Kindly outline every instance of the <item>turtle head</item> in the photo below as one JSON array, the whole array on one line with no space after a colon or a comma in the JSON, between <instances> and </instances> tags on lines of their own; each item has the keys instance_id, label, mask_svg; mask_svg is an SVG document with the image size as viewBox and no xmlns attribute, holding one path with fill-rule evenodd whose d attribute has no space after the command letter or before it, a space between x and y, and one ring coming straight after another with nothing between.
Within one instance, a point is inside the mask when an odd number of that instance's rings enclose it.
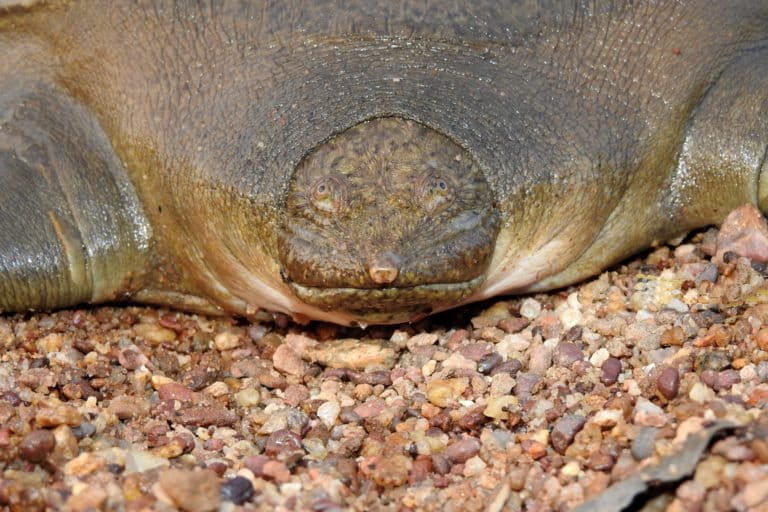
<instances>
[{"instance_id":1,"label":"turtle head","mask_svg":"<svg viewBox=\"0 0 768 512\"><path fill-rule=\"evenodd\" d=\"M285 213L278 237L278 248L283 279L303 302L327 310L351 312L362 323L391 323L412 320L438 309L445 309L460 302L478 289L483 282L494 248L499 226L499 217L490 188L480 168L464 149L447 137L424 125L398 117L385 117L362 122L324 142L305 156L295 170L285 198Z\"/></svg>"}]
</instances>

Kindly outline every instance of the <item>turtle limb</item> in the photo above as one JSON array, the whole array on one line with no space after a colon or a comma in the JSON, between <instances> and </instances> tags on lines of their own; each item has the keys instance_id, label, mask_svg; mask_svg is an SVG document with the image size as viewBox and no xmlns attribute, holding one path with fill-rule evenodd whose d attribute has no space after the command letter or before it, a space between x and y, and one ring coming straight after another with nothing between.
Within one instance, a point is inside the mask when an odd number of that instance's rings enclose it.
<instances>
[{"instance_id":1,"label":"turtle limb","mask_svg":"<svg viewBox=\"0 0 768 512\"><path fill-rule=\"evenodd\" d=\"M140 203L120 161L114 152L104 132L91 113L65 94L52 82L19 74L0 81L0 311L18 311L55 308L115 299L137 288L147 264L150 231Z\"/></svg>"},{"instance_id":2,"label":"turtle limb","mask_svg":"<svg viewBox=\"0 0 768 512\"><path fill-rule=\"evenodd\" d=\"M677 169L671 183L671 211L678 211L682 222L691 226L720 223L730 211L746 203L757 204L764 213L768 212L768 164L765 159L768 154L768 45L740 51L708 90L694 112L681 148Z\"/></svg>"}]
</instances>

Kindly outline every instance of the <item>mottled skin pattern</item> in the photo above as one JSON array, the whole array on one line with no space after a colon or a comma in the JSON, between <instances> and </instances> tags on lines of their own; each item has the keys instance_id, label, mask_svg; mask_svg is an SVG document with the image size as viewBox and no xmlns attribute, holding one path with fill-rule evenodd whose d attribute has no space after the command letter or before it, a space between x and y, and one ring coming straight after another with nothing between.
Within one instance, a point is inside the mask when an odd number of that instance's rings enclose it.
<instances>
[{"instance_id":1,"label":"mottled skin pattern","mask_svg":"<svg viewBox=\"0 0 768 512\"><path fill-rule=\"evenodd\" d=\"M218 313L252 315L260 309L343 323L395 322L502 293L550 289L585 278L653 243L691 228L721 221L729 210L748 201L768 209L766 150L768 139L768 3L751 0L604 2L460 0L406 1L135 1L0 0L0 281L0 309L10 311L54 308L119 299ZM447 204L454 210L414 209L417 187L404 189L405 178L381 177L396 187L380 197L373 189L355 192L376 199L345 222L338 216L340 258L321 259L333 237L323 233L323 207L335 208L332 193L302 203L317 183L301 179L330 147L365 147L364 120L378 133L368 143L379 145L330 181L338 184L384 170L404 139L421 129L427 150L405 150L403 176L420 176L430 166L467 199ZM462 238L467 214L484 219L473 237ZM424 286L452 284L472 293L452 296ZM384 217L392 232L371 238L364 233L371 225L383 226ZM440 214L447 215L421 234L414 226ZM289 219L305 219L302 237L292 235ZM315 252L295 249L302 239L319 241ZM430 247L423 262L415 256L419 247ZM448 165L457 154L465 167ZM423 198L440 196L434 186ZM352 239L355 251L340 251Z\"/></svg>"},{"instance_id":2,"label":"mottled skin pattern","mask_svg":"<svg viewBox=\"0 0 768 512\"><path fill-rule=\"evenodd\" d=\"M499 218L493 195L481 170L466 151L442 135L422 125L401 118L385 117L363 122L328 141L307 156L297 168L286 196L284 216L278 238L279 255L284 277L296 295L305 302L326 309L346 309L365 316L368 321L385 321L394 316L407 316L460 302L480 287L491 259L498 230Z\"/></svg>"}]
</instances>

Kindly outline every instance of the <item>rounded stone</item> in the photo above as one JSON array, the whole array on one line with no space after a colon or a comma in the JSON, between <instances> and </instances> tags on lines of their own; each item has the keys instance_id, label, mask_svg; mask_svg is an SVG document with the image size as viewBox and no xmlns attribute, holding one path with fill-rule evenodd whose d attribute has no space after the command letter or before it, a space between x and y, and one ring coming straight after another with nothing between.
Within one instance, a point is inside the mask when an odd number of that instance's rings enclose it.
<instances>
[{"instance_id":1,"label":"rounded stone","mask_svg":"<svg viewBox=\"0 0 768 512\"><path fill-rule=\"evenodd\" d=\"M22 439L19 446L19 450L21 458L28 461L37 463L44 461L55 448L56 440L54 435L50 430L38 429L31 432Z\"/></svg>"},{"instance_id":2,"label":"rounded stone","mask_svg":"<svg viewBox=\"0 0 768 512\"><path fill-rule=\"evenodd\" d=\"M677 368L671 367L667 367L661 372L657 378L657 387L660 393L668 400L674 399L678 393L680 385L680 376Z\"/></svg>"}]
</instances>

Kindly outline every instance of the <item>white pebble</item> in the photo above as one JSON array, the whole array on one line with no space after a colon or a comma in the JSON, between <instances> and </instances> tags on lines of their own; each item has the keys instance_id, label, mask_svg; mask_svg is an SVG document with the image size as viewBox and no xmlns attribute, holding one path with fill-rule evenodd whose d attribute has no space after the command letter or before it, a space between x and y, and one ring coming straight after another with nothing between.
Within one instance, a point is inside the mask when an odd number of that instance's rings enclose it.
<instances>
[{"instance_id":1,"label":"white pebble","mask_svg":"<svg viewBox=\"0 0 768 512\"><path fill-rule=\"evenodd\" d=\"M422 373L425 377L429 377L435 371L437 363L438 362L433 359L431 359L425 363L422 367L421 369Z\"/></svg>"},{"instance_id":2,"label":"white pebble","mask_svg":"<svg viewBox=\"0 0 768 512\"><path fill-rule=\"evenodd\" d=\"M318 407L317 415L326 427L330 429L334 426L340 412L341 407L337 401L327 401Z\"/></svg>"},{"instance_id":3,"label":"white pebble","mask_svg":"<svg viewBox=\"0 0 768 512\"><path fill-rule=\"evenodd\" d=\"M507 334L496 346L496 351L506 359L511 356L515 352L523 352L528 349L530 345L530 341L521 335L519 334Z\"/></svg>"},{"instance_id":4,"label":"white pebble","mask_svg":"<svg viewBox=\"0 0 768 512\"><path fill-rule=\"evenodd\" d=\"M476 370L477 366L476 362L466 358L458 352L454 352L446 359L442 363L443 369L463 369Z\"/></svg>"},{"instance_id":5,"label":"white pebble","mask_svg":"<svg viewBox=\"0 0 768 512\"><path fill-rule=\"evenodd\" d=\"M236 348L240 345L240 339L238 335L234 333L229 331L225 331L216 335L214 339L214 344L219 351L230 350Z\"/></svg>"},{"instance_id":6,"label":"white pebble","mask_svg":"<svg viewBox=\"0 0 768 512\"><path fill-rule=\"evenodd\" d=\"M637 382L633 379L626 379L623 384L625 391L629 394L633 396L638 396L642 395L642 391L639 386Z\"/></svg>"},{"instance_id":7,"label":"white pebble","mask_svg":"<svg viewBox=\"0 0 768 512\"><path fill-rule=\"evenodd\" d=\"M713 390L706 385L700 382L696 382L692 387L689 393L689 398L694 401L700 403L705 403L715 399L716 396Z\"/></svg>"},{"instance_id":8,"label":"white pebble","mask_svg":"<svg viewBox=\"0 0 768 512\"><path fill-rule=\"evenodd\" d=\"M409 350L414 350L416 347L434 345L438 340L438 335L431 333L421 333L414 336L407 340L406 344Z\"/></svg>"},{"instance_id":9,"label":"white pebble","mask_svg":"<svg viewBox=\"0 0 768 512\"><path fill-rule=\"evenodd\" d=\"M685 313L689 311L688 306L683 302L676 298L672 298L666 305L666 307L680 313Z\"/></svg>"},{"instance_id":10,"label":"white pebble","mask_svg":"<svg viewBox=\"0 0 768 512\"><path fill-rule=\"evenodd\" d=\"M520 314L527 319L532 320L538 317L541 312L541 304L536 300L531 298L527 298L522 302L520 310Z\"/></svg>"},{"instance_id":11,"label":"white pebble","mask_svg":"<svg viewBox=\"0 0 768 512\"><path fill-rule=\"evenodd\" d=\"M562 467L560 471L562 475L570 478L574 478L580 476L583 472L580 467L579 463L576 461L571 461Z\"/></svg>"},{"instance_id":12,"label":"white pebble","mask_svg":"<svg viewBox=\"0 0 768 512\"><path fill-rule=\"evenodd\" d=\"M742 382L747 382L752 381L757 379L758 377L754 364L751 363L744 366L739 372L740 377Z\"/></svg>"},{"instance_id":13,"label":"white pebble","mask_svg":"<svg viewBox=\"0 0 768 512\"><path fill-rule=\"evenodd\" d=\"M603 428L609 428L614 426L623 421L623 412L618 409L601 409L595 413L591 421Z\"/></svg>"},{"instance_id":14,"label":"white pebble","mask_svg":"<svg viewBox=\"0 0 768 512\"><path fill-rule=\"evenodd\" d=\"M603 347L599 349L590 357L589 361L595 368L600 368L605 361L610 357L610 354L606 348Z\"/></svg>"},{"instance_id":15,"label":"white pebble","mask_svg":"<svg viewBox=\"0 0 768 512\"><path fill-rule=\"evenodd\" d=\"M640 322L654 318L654 315L648 311L644 309L641 309L637 311L636 316L636 322Z\"/></svg>"},{"instance_id":16,"label":"white pebble","mask_svg":"<svg viewBox=\"0 0 768 512\"><path fill-rule=\"evenodd\" d=\"M568 330L575 326L579 325L583 323L583 315L579 310L568 307L562 310L559 315L560 322L562 323L564 329Z\"/></svg>"},{"instance_id":17,"label":"white pebble","mask_svg":"<svg viewBox=\"0 0 768 512\"><path fill-rule=\"evenodd\" d=\"M464 466L463 475L466 477L472 477L477 475L483 471L487 466L485 462L481 458L477 456L473 456L466 461Z\"/></svg>"},{"instance_id":18,"label":"white pebble","mask_svg":"<svg viewBox=\"0 0 768 512\"><path fill-rule=\"evenodd\" d=\"M259 390L254 388L244 388L234 394L235 402L241 407L246 408L255 406L259 404L261 397Z\"/></svg>"}]
</instances>

